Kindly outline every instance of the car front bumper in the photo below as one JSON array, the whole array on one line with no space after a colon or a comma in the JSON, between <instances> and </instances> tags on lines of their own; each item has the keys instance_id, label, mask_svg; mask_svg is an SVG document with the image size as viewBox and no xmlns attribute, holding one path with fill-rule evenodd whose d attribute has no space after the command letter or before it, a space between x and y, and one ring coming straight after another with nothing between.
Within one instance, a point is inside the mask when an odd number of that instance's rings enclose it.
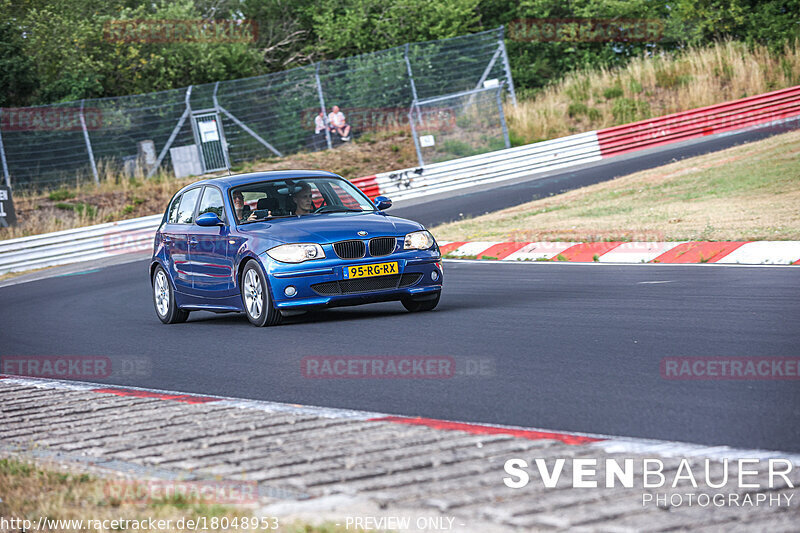
<instances>
[{"instance_id":1,"label":"car front bumper","mask_svg":"<svg viewBox=\"0 0 800 533\"><path fill-rule=\"evenodd\" d=\"M299 309L309 307L333 307L402 299L406 297L415 297L422 299L441 290L443 277L440 254L435 247L431 250L402 252L380 257L368 257L356 260L344 260L336 258L305 262L298 265L287 265L262 256L268 276L273 302L276 308L283 310ZM396 274L359 278L354 280L346 279L344 272L347 266L369 265L389 262L398 262L398 270ZM295 292L293 296L287 296L287 290L291 286Z\"/></svg>"}]
</instances>

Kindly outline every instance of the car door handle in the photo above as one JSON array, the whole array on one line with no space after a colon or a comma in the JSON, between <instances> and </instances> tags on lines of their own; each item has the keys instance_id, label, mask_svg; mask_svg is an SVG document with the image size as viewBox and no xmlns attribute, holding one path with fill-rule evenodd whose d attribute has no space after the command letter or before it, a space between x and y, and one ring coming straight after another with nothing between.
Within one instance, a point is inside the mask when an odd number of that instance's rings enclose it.
<instances>
[{"instance_id":1,"label":"car door handle","mask_svg":"<svg viewBox=\"0 0 800 533\"><path fill-rule=\"evenodd\" d=\"M198 244L198 243L197 239L193 238L189 240L189 244L190 246L194 246Z\"/></svg>"}]
</instances>

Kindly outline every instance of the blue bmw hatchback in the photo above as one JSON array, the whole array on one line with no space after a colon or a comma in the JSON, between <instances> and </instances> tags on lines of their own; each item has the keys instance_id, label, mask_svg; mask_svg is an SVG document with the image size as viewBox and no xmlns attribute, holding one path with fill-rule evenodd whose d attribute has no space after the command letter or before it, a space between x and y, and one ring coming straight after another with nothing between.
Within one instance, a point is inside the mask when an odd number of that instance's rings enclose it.
<instances>
[{"instance_id":1,"label":"blue bmw hatchback","mask_svg":"<svg viewBox=\"0 0 800 533\"><path fill-rule=\"evenodd\" d=\"M150 270L156 314L163 323L184 322L191 311L244 312L254 326L278 325L283 317L308 309L398 300L411 312L433 310L439 302L442 285L441 253L432 235L417 223L388 215L383 211L391 206L389 198L379 197L373 202L351 183L333 173L318 171L283 171L246 174L205 180L183 188L172 198L156 233Z\"/></svg>"}]
</instances>

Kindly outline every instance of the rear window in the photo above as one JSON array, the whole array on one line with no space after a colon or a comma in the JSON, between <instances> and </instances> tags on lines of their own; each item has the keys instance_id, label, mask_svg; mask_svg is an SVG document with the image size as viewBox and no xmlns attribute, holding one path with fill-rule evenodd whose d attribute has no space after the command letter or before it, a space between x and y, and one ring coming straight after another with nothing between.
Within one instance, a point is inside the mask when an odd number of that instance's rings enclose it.
<instances>
[{"instance_id":1,"label":"rear window","mask_svg":"<svg viewBox=\"0 0 800 533\"><path fill-rule=\"evenodd\" d=\"M178 207L180 203L182 195L177 195L173 200L169 208L168 213L168 217L167 219L168 223L177 223L178 217Z\"/></svg>"}]
</instances>

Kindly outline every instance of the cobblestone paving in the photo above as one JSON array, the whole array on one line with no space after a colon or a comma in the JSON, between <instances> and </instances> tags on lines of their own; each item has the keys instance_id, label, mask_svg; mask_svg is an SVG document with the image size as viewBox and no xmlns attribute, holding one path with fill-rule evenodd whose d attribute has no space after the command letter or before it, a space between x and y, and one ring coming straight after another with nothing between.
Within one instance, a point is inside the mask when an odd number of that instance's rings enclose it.
<instances>
[{"instance_id":1,"label":"cobblestone paving","mask_svg":"<svg viewBox=\"0 0 800 533\"><path fill-rule=\"evenodd\" d=\"M706 487L702 458L693 455L689 460L700 487L683 480L675 489L670 486L682 458L649 453L607 452L601 442L573 445L554 440L533 440L506 434L484 434L370 420L368 414L270 406L191 397L138 397L28 383L12 379L0 379L0 451L118 471L141 477L248 480L258 482L264 512L309 512L332 517L372 508L385 515L454 516L453 531L737 531L800 532L800 496L779 475L772 489L766 469L746 480L764 488L738 488L736 463L729 463L729 481L723 488ZM606 459L634 460L635 488L605 487ZM782 498L782 505L698 505L698 494L730 496ZM503 484L505 462L513 457L527 460L531 482L522 489L510 489ZM601 488L573 488L573 459L598 459L596 476ZM662 459L667 483L661 488L641 488L644 458ZM543 458L551 472L558 458L567 459L555 488L545 487L533 461ZM710 471L712 482L722 479L722 462L714 460ZM788 476L795 486L800 485L799 464ZM326 505L337 498L348 505L326 509ZM688 493L694 494L694 506L687 503ZM654 501L643 505L644 495L652 496ZM682 497L682 505L675 505L675 495Z\"/></svg>"}]
</instances>

